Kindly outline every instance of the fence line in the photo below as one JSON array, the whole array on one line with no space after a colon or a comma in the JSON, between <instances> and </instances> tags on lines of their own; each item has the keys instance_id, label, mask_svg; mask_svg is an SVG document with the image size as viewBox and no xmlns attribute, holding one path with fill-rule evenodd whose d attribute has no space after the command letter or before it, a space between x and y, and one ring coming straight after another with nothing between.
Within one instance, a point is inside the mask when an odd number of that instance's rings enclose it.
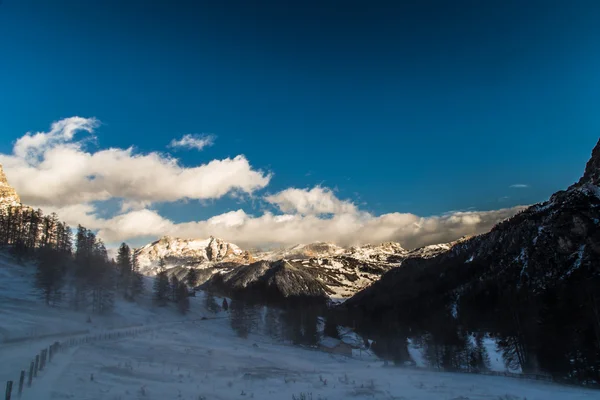
<instances>
[{"instance_id":1,"label":"fence line","mask_svg":"<svg viewBox=\"0 0 600 400\"><path fill-rule=\"evenodd\" d=\"M84 330L80 330L63 332L43 334L39 335L24 336L12 338L8 338L4 339L1 343L6 344L16 343L20 342L37 340L50 338L55 337L60 337L76 335L86 334L90 333L89 329Z\"/></svg>"},{"instance_id":2,"label":"fence line","mask_svg":"<svg viewBox=\"0 0 600 400\"><path fill-rule=\"evenodd\" d=\"M29 388L33 385L34 379L38 377L39 373L53 365L52 361L59 353L64 352L70 348L84 344L105 340L112 340L131 337L157 329L157 326L151 327L145 327L141 326L136 328L123 331L107 332L67 339L64 342L56 341L43 349L33 357L28 369L23 369L18 372L19 377L18 384L16 388L17 396L21 397L25 387ZM13 380L6 381L5 400L11 400L15 386ZM27 373L27 383L25 386L25 377Z\"/></svg>"}]
</instances>

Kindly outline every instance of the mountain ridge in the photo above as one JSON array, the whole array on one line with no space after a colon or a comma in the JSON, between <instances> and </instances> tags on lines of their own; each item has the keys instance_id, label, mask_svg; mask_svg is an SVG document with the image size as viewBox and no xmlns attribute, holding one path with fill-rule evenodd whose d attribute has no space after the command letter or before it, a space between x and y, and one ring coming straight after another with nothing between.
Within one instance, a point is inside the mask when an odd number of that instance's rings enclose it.
<instances>
[{"instance_id":1,"label":"mountain ridge","mask_svg":"<svg viewBox=\"0 0 600 400\"><path fill-rule=\"evenodd\" d=\"M526 372L547 372L558 378L582 382L599 380L598 368L600 360L597 356L600 343L600 277L600 168L600 141L598 141L581 179L566 190L558 191L546 201L530 206L518 214L498 224L489 232L458 243L448 250L428 259L418 258L405 260L401 268L392 269L372 285L358 292L340 306L350 323L355 323L361 333L374 332L392 349L397 345L400 327L409 327L426 338L444 331L451 339L464 332L488 332L498 338L498 344L509 357L508 362ZM443 350L450 354L452 349L450 345Z\"/></svg>"},{"instance_id":2,"label":"mountain ridge","mask_svg":"<svg viewBox=\"0 0 600 400\"><path fill-rule=\"evenodd\" d=\"M155 275L160 269L160 260L164 261L166 271L182 279L191 267L198 271L198 285L207 285L222 288L228 285L229 279L220 280L220 276L235 273L237 269L246 267L256 262L262 262L270 268L278 267L280 261L286 261L289 266L310 274L326 288L324 293L333 298L346 298L376 281L386 272L401 265L404 260L416 257L431 257L452 247L457 241L445 244L431 245L409 251L403 248L399 243L387 242L376 245L370 244L345 248L326 242L317 242L296 245L281 249L252 253L243 250L236 245L211 236L207 239L184 239L165 236L136 250L140 271L147 275ZM229 289L239 291L240 287L236 286Z\"/></svg>"}]
</instances>

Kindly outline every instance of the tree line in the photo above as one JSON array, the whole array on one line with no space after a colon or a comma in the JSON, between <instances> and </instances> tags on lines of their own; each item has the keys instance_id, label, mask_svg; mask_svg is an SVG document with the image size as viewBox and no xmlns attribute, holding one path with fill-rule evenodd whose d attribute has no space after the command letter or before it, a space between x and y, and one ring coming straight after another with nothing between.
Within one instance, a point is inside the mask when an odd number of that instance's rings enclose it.
<instances>
[{"instance_id":1,"label":"tree line","mask_svg":"<svg viewBox=\"0 0 600 400\"><path fill-rule=\"evenodd\" d=\"M67 223L60 221L55 213L44 215L40 209L36 210L26 206L0 208L0 245L10 248L18 261L33 260L36 264L35 287L48 306L64 303L76 310L97 313L106 313L112 310L116 296L120 295L129 300L134 301L143 291L143 279L137 268L137 260L127 244L123 243L119 249L117 260L109 259L106 247L93 231L79 225L74 236Z\"/></svg>"},{"instance_id":2,"label":"tree line","mask_svg":"<svg viewBox=\"0 0 600 400\"><path fill-rule=\"evenodd\" d=\"M154 279L153 290L154 303L163 307L171 302L175 303L176 307L182 314L186 314L190 308L190 302L189 297L195 295L194 289L196 285L198 278L196 270L192 268L187 272L184 279L180 280L174 273L169 277L164 258L159 259L159 271ZM192 288L191 292L189 288Z\"/></svg>"}]
</instances>

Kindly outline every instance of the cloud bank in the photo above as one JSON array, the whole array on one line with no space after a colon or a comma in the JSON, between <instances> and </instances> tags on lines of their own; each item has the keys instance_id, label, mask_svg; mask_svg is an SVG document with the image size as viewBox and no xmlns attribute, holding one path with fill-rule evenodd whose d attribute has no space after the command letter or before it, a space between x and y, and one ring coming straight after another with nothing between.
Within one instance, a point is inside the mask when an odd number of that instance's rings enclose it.
<instances>
[{"instance_id":1,"label":"cloud bank","mask_svg":"<svg viewBox=\"0 0 600 400\"><path fill-rule=\"evenodd\" d=\"M290 188L273 195L264 197L266 201L276 206L281 211L285 213L296 213L304 215L317 215L328 214L357 213L358 211L356 207L352 202L339 200L330 189L324 188L317 186L310 190L302 189Z\"/></svg>"},{"instance_id":2,"label":"cloud bank","mask_svg":"<svg viewBox=\"0 0 600 400\"><path fill-rule=\"evenodd\" d=\"M137 154L132 147L125 149L113 148L90 151L87 146L100 123L95 119L73 117L53 123L49 132L27 133L15 142L12 154L0 156L10 183L16 188L24 203L41 208L47 213L54 212L72 226L80 224L96 231L108 243L155 238L165 235L200 238L214 235L247 248L290 245L318 241L330 241L342 246L396 241L409 248L454 240L462 236L487 232L493 225L525 208L517 207L491 211L454 212L442 215L425 217L399 212L375 215L362 210L350 200L339 199L331 189L318 186L311 188L290 188L262 197L276 211L248 212L241 208L206 219L177 222L170 220L151 208L153 203L193 199L218 199L224 196L241 193L255 196L270 183L272 175L253 168L244 156L209 161L202 165L187 167L180 165L178 159L156 152ZM104 218L103 201L120 199L121 209ZM79 133L85 134L81 139L75 139Z\"/></svg>"},{"instance_id":3,"label":"cloud bank","mask_svg":"<svg viewBox=\"0 0 600 400\"><path fill-rule=\"evenodd\" d=\"M248 214L242 209L217 215L205 220L176 223L159 215L155 210L141 209L119 214L110 218L99 218L97 208L89 204L52 209L70 224L80 223L94 230L106 241L115 243L136 238L153 238L165 235L180 237L200 237L217 236L246 248L259 248L267 246L282 246L319 241L329 241L344 246L391 241L399 242L406 248L415 248L430 244L448 242L465 235L473 235L487 232L497 223L517 213L526 207L516 207L490 211L455 212L439 216L423 217L408 213L390 213L377 216L364 212L342 212L326 218L315 215L263 213L259 215Z\"/></svg>"}]
</instances>

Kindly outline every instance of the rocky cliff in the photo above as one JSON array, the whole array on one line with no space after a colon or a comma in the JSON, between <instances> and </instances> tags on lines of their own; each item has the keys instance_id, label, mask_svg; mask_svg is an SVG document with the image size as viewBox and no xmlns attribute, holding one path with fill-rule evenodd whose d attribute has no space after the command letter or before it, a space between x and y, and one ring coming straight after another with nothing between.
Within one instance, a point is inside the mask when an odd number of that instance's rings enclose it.
<instances>
[{"instance_id":1,"label":"rocky cliff","mask_svg":"<svg viewBox=\"0 0 600 400\"><path fill-rule=\"evenodd\" d=\"M12 206L16 206L20 205L21 201L19 196L13 187L9 185L8 181L1 165L0 166L0 207Z\"/></svg>"}]
</instances>

